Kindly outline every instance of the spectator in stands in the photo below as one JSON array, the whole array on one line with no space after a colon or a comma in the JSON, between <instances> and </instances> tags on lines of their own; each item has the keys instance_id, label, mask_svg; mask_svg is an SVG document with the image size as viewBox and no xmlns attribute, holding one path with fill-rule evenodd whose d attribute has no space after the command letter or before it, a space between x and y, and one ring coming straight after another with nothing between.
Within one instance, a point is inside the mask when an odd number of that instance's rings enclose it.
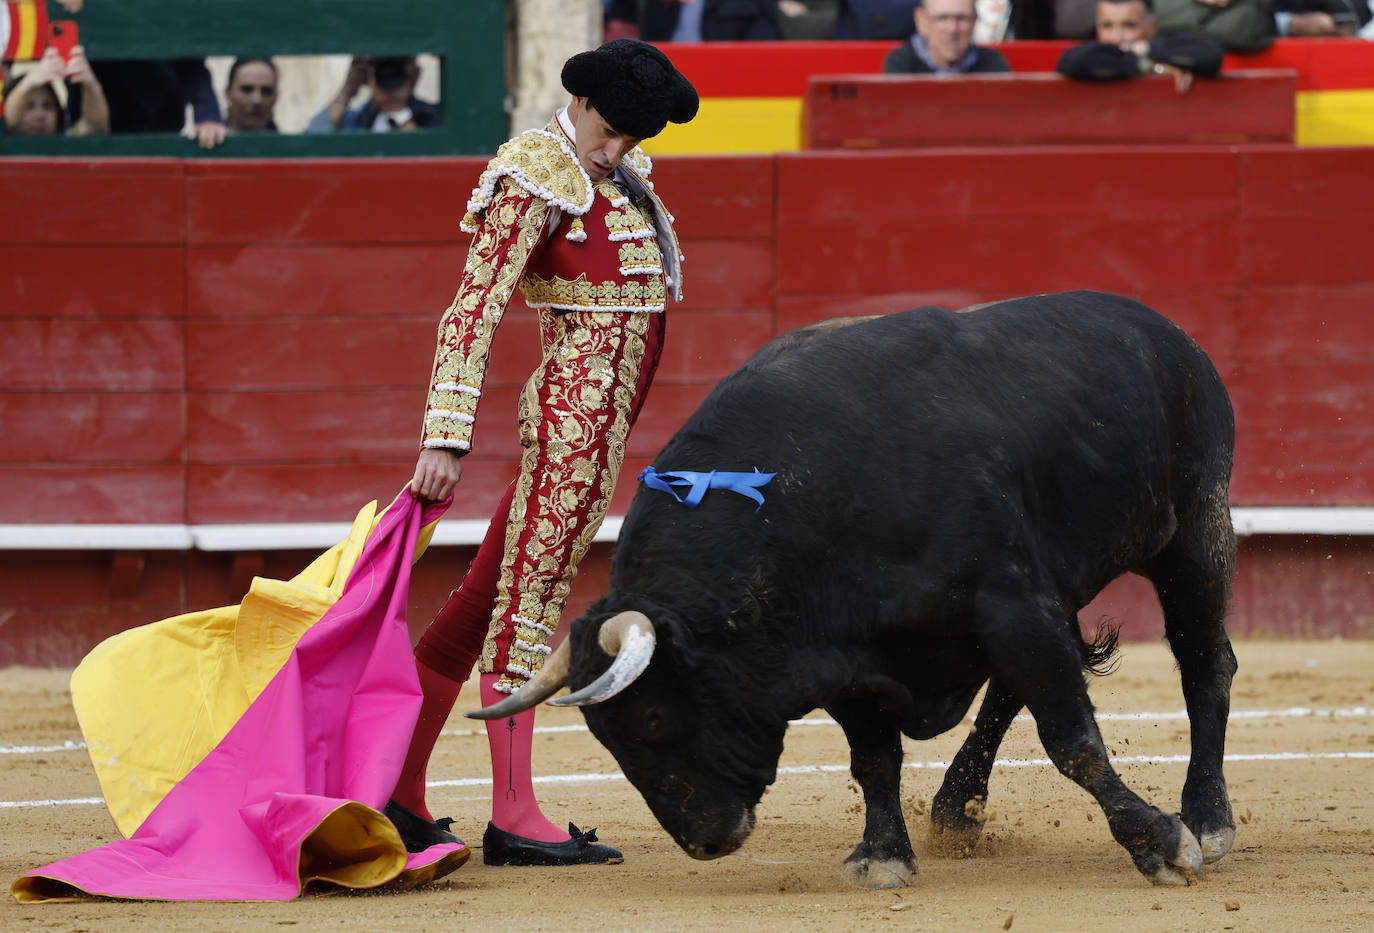
<instances>
[{"instance_id":1,"label":"spectator in stands","mask_svg":"<svg viewBox=\"0 0 1374 933\"><path fill-rule=\"evenodd\" d=\"M703 40L709 41L747 41L776 40L782 38L778 25L778 0L700 0L703 4L700 27Z\"/></svg>"},{"instance_id":2,"label":"spectator in stands","mask_svg":"<svg viewBox=\"0 0 1374 933\"><path fill-rule=\"evenodd\" d=\"M1157 25L1150 0L1097 0L1096 40L1067 50L1059 60L1057 70L1066 77L1092 81L1117 80L1152 73L1173 75L1178 94L1187 93L1194 76L1215 77L1222 68L1223 48L1215 39L1200 35L1179 35L1157 38Z\"/></svg>"},{"instance_id":3,"label":"spectator in stands","mask_svg":"<svg viewBox=\"0 0 1374 933\"><path fill-rule=\"evenodd\" d=\"M340 127L343 119L348 112L351 102L369 81L371 73L371 60L365 56L353 56L339 91L326 107L310 121L305 132L330 132Z\"/></svg>"},{"instance_id":4,"label":"spectator in stands","mask_svg":"<svg viewBox=\"0 0 1374 933\"><path fill-rule=\"evenodd\" d=\"M651 42L668 41L699 41L702 0L607 0L604 4L605 42L617 38L636 38ZM695 34L685 35L683 26L690 26L688 31Z\"/></svg>"},{"instance_id":5,"label":"spectator in stands","mask_svg":"<svg viewBox=\"0 0 1374 933\"><path fill-rule=\"evenodd\" d=\"M79 45L72 48L69 61L65 62L54 48L47 48L38 63L6 89L4 96L4 116L6 131L18 135L96 135L109 133L109 115L107 102L102 88L85 56L84 48ZM63 107L56 84L65 78L68 108Z\"/></svg>"},{"instance_id":6,"label":"spectator in stands","mask_svg":"<svg viewBox=\"0 0 1374 933\"><path fill-rule=\"evenodd\" d=\"M805 41L827 40L834 37L841 0L778 0L779 16L779 26L783 39Z\"/></svg>"},{"instance_id":7,"label":"spectator in stands","mask_svg":"<svg viewBox=\"0 0 1374 933\"><path fill-rule=\"evenodd\" d=\"M1374 15L1368 0L1276 0L1276 23L1279 35L1295 37L1319 37L1360 35L1365 39L1374 38L1374 31L1368 27Z\"/></svg>"},{"instance_id":8,"label":"spectator in stands","mask_svg":"<svg viewBox=\"0 0 1374 933\"><path fill-rule=\"evenodd\" d=\"M1228 51L1257 51L1269 47L1276 37L1275 0L1154 0L1159 34L1163 36L1186 35L1204 35L1215 39Z\"/></svg>"},{"instance_id":9,"label":"spectator in stands","mask_svg":"<svg viewBox=\"0 0 1374 933\"><path fill-rule=\"evenodd\" d=\"M225 94L227 105L227 129L232 133L261 132L279 132L273 118L277 96L278 74L275 64L268 58L239 58L234 61L229 73Z\"/></svg>"},{"instance_id":10,"label":"spectator in stands","mask_svg":"<svg viewBox=\"0 0 1374 933\"><path fill-rule=\"evenodd\" d=\"M909 38L914 30L914 10L918 4L917 0L840 0L835 30L835 38L842 40L870 39L875 40L883 39L894 40Z\"/></svg>"},{"instance_id":11,"label":"spectator in stands","mask_svg":"<svg viewBox=\"0 0 1374 933\"><path fill-rule=\"evenodd\" d=\"M972 40L976 14L973 0L923 0L914 10L915 34L886 57L883 69L885 73L975 73L1010 72L1009 65L1000 53L995 50L974 45Z\"/></svg>"},{"instance_id":12,"label":"spectator in stands","mask_svg":"<svg viewBox=\"0 0 1374 933\"><path fill-rule=\"evenodd\" d=\"M193 125L190 135L203 148L210 149L223 142L227 132L208 70L202 59L178 59L174 60L106 60L92 62L94 71L104 89L108 101L111 131L115 133L181 132L186 123L186 107L191 105Z\"/></svg>"},{"instance_id":13,"label":"spectator in stands","mask_svg":"<svg viewBox=\"0 0 1374 933\"><path fill-rule=\"evenodd\" d=\"M1054 0L1039 6L1041 10L1046 10L1050 13L1048 30L1038 35L1023 34L1021 30L1016 30L1015 39L1036 38L1056 38L1086 40L1094 38L1096 22L1097 0Z\"/></svg>"},{"instance_id":14,"label":"spectator in stands","mask_svg":"<svg viewBox=\"0 0 1374 933\"><path fill-rule=\"evenodd\" d=\"M186 125L186 105L192 106L193 124L190 135L203 148L212 148L225 140L226 130L204 61L199 59L173 60L106 60L94 62L91 81L101 85L107 109L109 130L117 133L160 132L180 133ZM84 8L84 0L57 0L67 13L76 14Z\"/></svg>"},{"instance_id":15,"label":"spectator in stands","mask_svg":"<svg viewBox=\"0 0 1374 933\"><path fill-rule=\"evenodd\" d=\"M367 59L357 57L353 59L340 92L329 105L312 119L307 127L307 132L330 132L336 130L360 130L376 132L405 131L438 125L441 121L440 107L415 96L414 89L420 74L420 67L414 56ZM364 83L369 86L371 97L360 107L352 110L347 108Z\"/></svg>"},{"instance_id":16,"label":"spectator in stands","mask_svg":"<svg viewBox=\"0 0 1374 933\"><path fill-rule=\"evenodd\" d=\"M604 0L605 42L617 38L638 38L649 42L749 39L827 40L834 37L837 14L844 0ZM910 30L907 14L913 0L901 0L902 20ZM885 35L880 38L900 38Z\"/></svg>"}]
</instances>

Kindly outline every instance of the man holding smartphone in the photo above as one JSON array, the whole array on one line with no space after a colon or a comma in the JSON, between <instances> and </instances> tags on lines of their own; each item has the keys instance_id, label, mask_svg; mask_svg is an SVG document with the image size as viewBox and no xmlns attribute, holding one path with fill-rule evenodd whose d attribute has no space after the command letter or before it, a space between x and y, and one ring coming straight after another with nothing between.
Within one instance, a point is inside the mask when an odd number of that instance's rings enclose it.
<instances>
[{"instance_id":1,"label":"man holding smartphone","mask_svg":"<svg viewBox=\"0 0 1374 933\"><path fill-rule=\"evenodd\" d=\"M461 226L474 236L456 298L442 317L412 494L437 501L448 497L461 477L461 458L470 451L491 341L518 288L539 318L544 360L523 389L519 413L520 464L464 581L418 643L416 655L424 699L412 746L388 812L404 836L429 845L447 836L425 808L424 787L429 754L473 665L481 658L481 703L487 706L519 688L542 666L578 565L606 512L624 455L626 439L644 400L660 353L667 296L681 300L680 254L669 213L648 180L652 163L638 146L668 124L691 121L698 109L698 93L661 51L636 39L617 39L567 60L561 78L572 99L544 129L527 131L502 146L478 181ZM488 724L494 783L492 818L483 837L486 864L557 865L621 862L621 854L570 823L566 832L545 819L533 794L530 759L534 710Z\"/></svg>"}]
</instances>

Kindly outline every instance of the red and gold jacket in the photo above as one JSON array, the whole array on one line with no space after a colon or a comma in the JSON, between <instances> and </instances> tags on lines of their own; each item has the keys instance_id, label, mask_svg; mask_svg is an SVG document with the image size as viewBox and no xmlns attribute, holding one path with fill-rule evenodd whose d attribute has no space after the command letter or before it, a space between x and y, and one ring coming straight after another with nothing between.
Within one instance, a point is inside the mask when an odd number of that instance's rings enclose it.
<instances>
[{"instance_id":1,"label":"red and gold jacket","mask_svg":"<svg viewBox=\"0 0 1374 933\"><path fill-rule=\"evenodd\" d=\"M468 451L494 334L518 287L530 307L563 311L662 312L669 294L681 301L680 254L670 215L648 181L653 163L637 146L623 158L618 176L630 193L626 194L609 179L593 183L577 159L562 114L542 130L530 130L502 145L475 187L460 228L474 235L456 297L441 319L423 432L423 446Z\"/></svg>"}]
</instances>

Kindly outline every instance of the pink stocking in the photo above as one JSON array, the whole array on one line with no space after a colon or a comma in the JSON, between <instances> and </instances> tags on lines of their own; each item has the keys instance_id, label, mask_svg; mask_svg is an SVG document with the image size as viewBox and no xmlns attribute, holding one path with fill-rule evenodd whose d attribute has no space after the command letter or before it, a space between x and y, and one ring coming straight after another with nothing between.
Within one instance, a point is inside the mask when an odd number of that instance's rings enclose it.
<instances>
[{"instance_id":1,"label":"pink stocking","mask_svg":"<svg viewBox=\"0 0 1374 933\"><path fill-rule=\"evenodd\" d=\"M392 797L394 801L414 813L428 820L434 819L425 802L425 785L428 762L435 744L457 699L462 686L462 681L455 681L431 669L418 659L416 663L423 694L421 709L409 750Z\"/></svg>"},{"instance_id":2,"label":"pink stocking","mask_svg":"<svg viewBox=\"0 0 1374 933\"><path fill-rule=\"evenodd\" d=\"M562 842L570 838L567 832L549 822L540 809L533 790L531 756L535 709L531 709L515 716L486 722L491 758L493 779L492 822L498 828L512 834L543 842ZM494 673L485 673L480 676L481 704L486 707L508 696L495 690L494 685L501 675Z\"/></svg>"}]
</instances>

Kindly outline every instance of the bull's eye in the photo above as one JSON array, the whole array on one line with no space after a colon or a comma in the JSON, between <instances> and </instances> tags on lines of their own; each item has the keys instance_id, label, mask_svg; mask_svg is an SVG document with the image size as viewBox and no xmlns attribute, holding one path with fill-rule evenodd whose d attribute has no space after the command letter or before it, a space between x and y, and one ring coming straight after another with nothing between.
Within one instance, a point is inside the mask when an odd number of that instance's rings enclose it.
<instances>
[{"instance_id":1,"label":"bull's eye","mask_svg":"<svg viewBox=\"0 0 1374 933\"><path fill-rule=\"evenodd\" d=\"M666 717L662 708L658 706L651 706L643 709L641 721L641 738L648 741L661 740L667 731Z\"/></svg>"},{"instance_id":2,"label":"bull's eye","mask_svg":"<svg viewBox=\"0 0 1374 933\"><path fill-rule=\"evenodd\" d=\"M689 738L695 727L695 717L691 715L690 709L686 709L674 702L674 697L658 700L651 700L640 706L635 717L629 721L631 733L636 741L662 745L681 742Z\"/></svg>"}]
</instances>

